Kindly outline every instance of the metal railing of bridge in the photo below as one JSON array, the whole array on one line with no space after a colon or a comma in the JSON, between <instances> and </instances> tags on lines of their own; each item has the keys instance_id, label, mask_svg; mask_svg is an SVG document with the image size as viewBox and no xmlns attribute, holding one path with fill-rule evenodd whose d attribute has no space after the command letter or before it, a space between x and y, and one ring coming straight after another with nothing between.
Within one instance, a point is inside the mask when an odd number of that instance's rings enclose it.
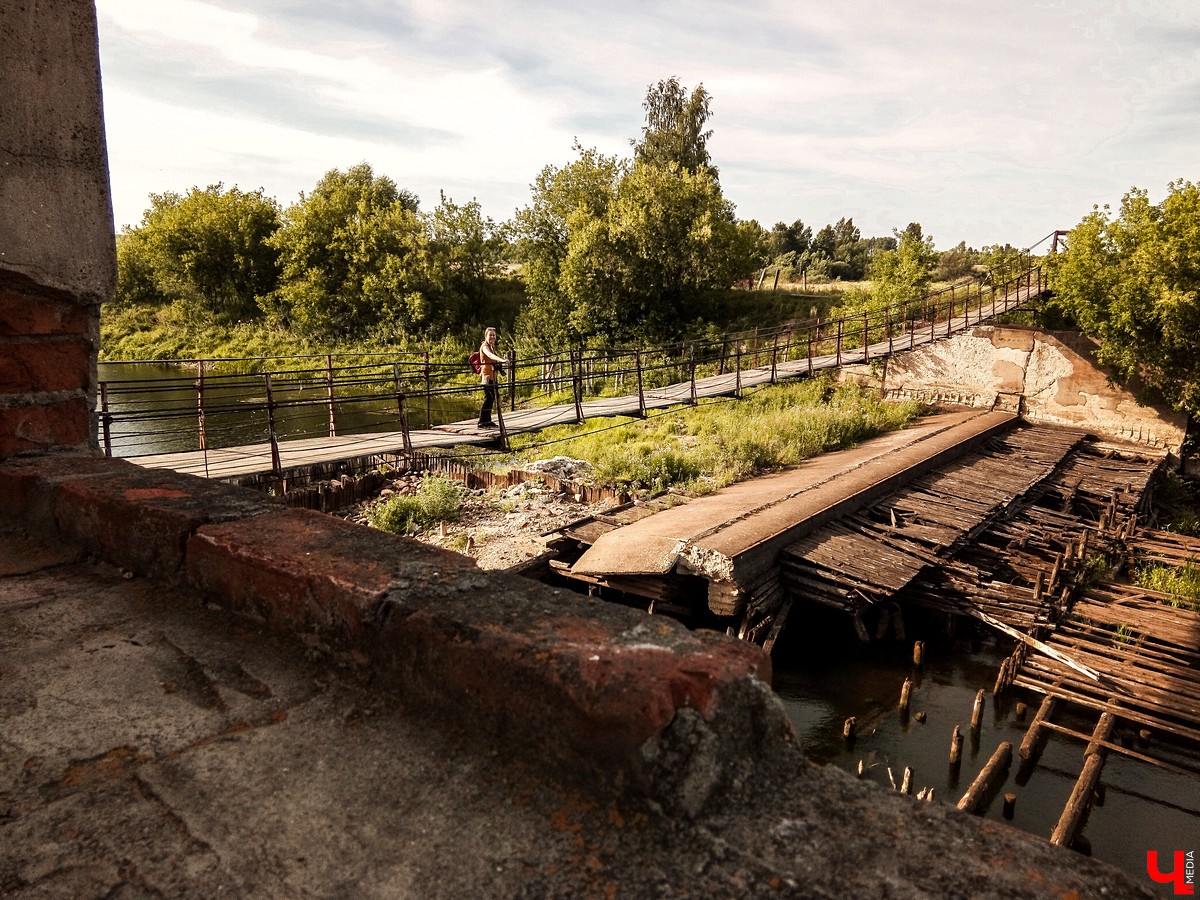
<instances>
[{"instance_id":1,"label":"metal railing of bridge","mask_svg":"<svg viewBox=\"0 0 1200 900\"><path fill-rule=\"evenodd\" d=\"M464 361L432 360L427 353L390 355L386 361L338 365L334 354L287 358L289 366L252 375L214 372L214 360L169 361L187 374L159 379L104 379L99 382L97 418L99 443L107 456L133 457L162 454L162 449L142 453L147 440L171 443L177 451L213 449L269 441L274 469L279 472L279 442L295 437L401 431L407 451L409 428L442 426L476 413L483 388ZM741 395L744 371L770 372L768 380L809 376L819 369L861 363L940 339L1018 308L1046 290L1046 277L1040 264L997 284L978 279L952 285L921 298L833 319L799 322L727 334L717 339L678 342L654 348L583 348L522 356L509 350L507 379L501 386L501 404L511 411L574 403L577 421L583 422L585 398L636 396L638 413L645 416L648 402L672 386L680 402L697 402L697 380L732 375L727 394ZM136 367L144 362L112 363Z\"/></svg>"}]
</instances>

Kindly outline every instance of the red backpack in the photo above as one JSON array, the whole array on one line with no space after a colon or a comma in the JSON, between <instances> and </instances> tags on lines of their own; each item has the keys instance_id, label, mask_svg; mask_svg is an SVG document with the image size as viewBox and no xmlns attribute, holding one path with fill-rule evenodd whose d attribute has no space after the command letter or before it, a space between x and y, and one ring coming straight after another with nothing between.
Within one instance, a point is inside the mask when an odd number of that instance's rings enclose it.
<instances>
[{"instance_id":1,"label":"red backpack","mask_svg":"<svg viewBox=\"0 0 1200 900\"><path fill-rule=\"evenodd\" d=\"M480 352L478 350L470 355L469 359L469 363L473 372L476 374L480 374L482 369L482 361Z\"/></svg>"}]
</instances>

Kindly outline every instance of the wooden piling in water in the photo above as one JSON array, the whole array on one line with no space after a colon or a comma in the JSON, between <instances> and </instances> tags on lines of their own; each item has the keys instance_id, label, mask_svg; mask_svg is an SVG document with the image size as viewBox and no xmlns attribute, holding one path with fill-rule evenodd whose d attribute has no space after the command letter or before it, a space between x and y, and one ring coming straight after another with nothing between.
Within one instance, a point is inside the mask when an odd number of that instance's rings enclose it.
<instances>
[{"instance_id":1,"label":"wooden piling in water","mask_svg":"<svg viewBox=\"0 0 1200 900\"><path fill-rule=\"evenodd\" d=\"M963 737L960 728L957 724L953 731L951 741L949 760L951 766L956 766L960 764L963 744Z\"/></svg>"},{"instance_id":2,"label":"wooden piling in water","mask_svg":"<svg viewBox=\"0 0 1200 900\"><path fill-rule=\"evenodd\" d=\"M924 641L915 641L913 649L913 665L920 670L923 666L924 656Z\"/></svg>"},{"instance_id":3,"label":"wooden piling in water","mask_svg":"<svg viewBox=\"0 0 1200 900\"><path fill-rule=\"evenodd\" d=\"M971 719L971 730L978 731L981 726L984 703L984 689L978 689L974 702Z\"/></svg>"},{"instance_id":4,"label":"wooden piling in water","mask_svg":"<svg viewBox=\"0 0 1200 900\"><path fill-rule=\"evenodd\" d=\"M1102 743L1107 742L1115 724L1115 716L1106 710L1099 718L1090 743L1085 751L1085 760L1083 768L1061 816L1050 837L1050 842L1058 846L1070 846L1077 834L1090 807L1106 757L1106 751Z\"/></svg>"},{"instance_id":5,"label":"wooden piling in water","mask_svg":"<svg viewBox=\"0 0 1200 900\"><path fill-rule=\"evenodd\" d=\"M910 698L913 685L912 679L906 678L902 686L899 704L899 709L902 714L908 712L910 703Z\"/></svg>"},{"instance_id":6,"label":"wooden piling in water","mask_svg":"<svg viewBox=\"0 0 1200 900\"><path fill-rule=\"evenodd\" d=\"M1016 793L1008 792L1004 794L1003 813L1003 817L1007 820L1013 820L1015 813L1015 806L1017 798Z\"/></svg>"},{"instance_id":7,"label":"wooden piling in water","mask_svg":"<svg viewBox=\"0 0 1200 900\"><path fill-rule=\"evenodd\" d=\"M1041 729L1041 723L1051 715L1058 699L1053 695L1046 695L1041 704L1019 748L1020 759L1028 760L1034 757L1036 753L1037 743Z\"/></svg>"},{"instance_id":8,"label":"wooden piling in water","mask_svg":"<svg viewBox=\"0 0 1200 900\"><path fill-rule=\"evenodd\" d=\"M962 811L972 813L976 812L984 796L988 790L1005 772L1011 763L1012 753L1012 744L1008 742L1002 742L985 765L961 799L957 802L957 808Z\"/></svg>"},{"instance_id":9,"label":"wooden piling in water","mask_svg":"<svg viewBox=\"0 0 1200 900\"><path fill-rule=\"evenodd\" d=\"M853 742L856 736L856 717L852 716L844 720L843 733L844 739L848 742Z\"/></svg>"}]
</instances>

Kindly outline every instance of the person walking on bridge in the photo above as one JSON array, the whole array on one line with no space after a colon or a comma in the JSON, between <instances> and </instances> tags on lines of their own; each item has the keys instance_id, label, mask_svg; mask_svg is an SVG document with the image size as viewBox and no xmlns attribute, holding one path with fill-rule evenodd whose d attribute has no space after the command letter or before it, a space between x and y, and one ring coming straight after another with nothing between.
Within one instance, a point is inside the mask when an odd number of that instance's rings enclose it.
<instances>
[{"instance_id":1,"label":"person walking on bridge","mask_svg":"<svg viewBox=\"0 0 1200 900\"><path fill-rule=\"evenodd\" d=\"M487 428L496 427L492 420L492 410L498 399L498 377L503 375L504 358L496 351L497 331L496 327L488 327L485 331L483 341L479 349L481 368L481 382L483 386L484 396L477 426Z\"/></svg>"}]
</instances>

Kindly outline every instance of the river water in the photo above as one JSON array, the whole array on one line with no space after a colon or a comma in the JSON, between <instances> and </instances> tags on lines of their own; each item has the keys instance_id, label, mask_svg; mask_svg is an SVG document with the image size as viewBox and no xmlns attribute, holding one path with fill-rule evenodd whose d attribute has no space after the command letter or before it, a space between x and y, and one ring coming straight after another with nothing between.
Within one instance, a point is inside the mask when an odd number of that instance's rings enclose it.
<instances>
[{"instance_id":1,"label":"river water","mask_svg":"<svg viewBox=\"0 0 1200 900\"><path fill-rule=\"evenodd\" d=\"M98 380L106 383L109 414L114 417L109 431L113 456L126 457L200 449L196 373L178 366L152 363L103 363L98 363ZM263 378L247 375L227 376L211 374L205 378L205 435L209 449L267 442L270 426L265 409L266 387ZM315 373L308 383L291 383L276 393L275 432L281 440L329 435L329 407L322 373ZM371 396L339 397L336 406L338 434L386 432L400 429L395 392L380 391ZM412 396L405 407L410 427L417 428L465 419L476 411L476 400L460 395L433 396L427 405L424 397Z\"/></svg>"},{"instance_id":2,"label":"river water","mask_svg":"<svg viewBox=\"0 0 1200 900\"><path fill-rule=\"evenodd\" d=\"M860 759L864 765L863 779L890 791L888 768L899 786L905 767L913 768L912 791L933 787L935 802L956 804L1002 740L1013 744L1013 762L1002 785L988 795L984 817L1003 821L1003 794L1017 794L1013 826L1048 839L1074 787L1083 764L1084 743L1049 732L1036 765L1023 764L1017 751L1042 698L1019 692L994 704L991 693L1000 662L1012 649L992 639L953 640L942 635L926 635L925 666L918 672L912 664L912 641L923 636L910 630L905 641L862 646L846 621L842 640L819 639L805 644L802 634L777 647L774 685L796 729L803 749L815 761L856 773ZM1155 849L1165 861L1174 850L1200 850L1200 785L1198 781L1110 751L1102 772L1103 805L1094 806L1082 831L1093 856L1126 870L1134 879L1169 896L1171 887L1153 884L1146 874L1146 852ZM1095 714L1070 716L1057 711L1051 720L1090 735L1096 721ZM977 689L985 689L985 713L978 735L971 734L970 721ZM948 763L954 725L958 725L964 737L962 760L956 773ZM906 677L914 678L910 714L902 717L897 704ZM843 738L844 721L857 716L858 738L850 745ZM1024 722L1018 721L1014 707L1021 698L1029 705ZM917 711L926 713L926 722L917 722ZM1152 757L1158 748L1140 749Z\"/></svg>"}]
</instances>

